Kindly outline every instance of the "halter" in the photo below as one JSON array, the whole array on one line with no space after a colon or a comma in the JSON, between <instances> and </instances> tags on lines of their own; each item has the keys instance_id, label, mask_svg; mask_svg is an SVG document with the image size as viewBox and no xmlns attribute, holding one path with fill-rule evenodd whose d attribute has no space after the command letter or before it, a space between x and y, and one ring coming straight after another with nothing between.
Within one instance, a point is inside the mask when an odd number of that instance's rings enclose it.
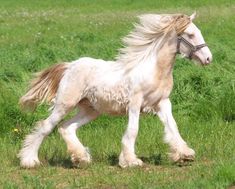
<instances>
[{"instance_id":1,"label":"halter","mask_svg":"<svg viewBox=\"0 0 235 189\"><path fill-rule=\"evenodd\" d=\"M181 42L183 42L189 47L190 51L188 58L191 59L192 59L192 55L197 51L204 47L208 46L207 45L206 43L198 45L196 45L196 46L192 44L184 38L182 36L178 36L177 41L177 52L178 54L182 53L180 51L180 46Z\"/></svg>"}]
</instances>

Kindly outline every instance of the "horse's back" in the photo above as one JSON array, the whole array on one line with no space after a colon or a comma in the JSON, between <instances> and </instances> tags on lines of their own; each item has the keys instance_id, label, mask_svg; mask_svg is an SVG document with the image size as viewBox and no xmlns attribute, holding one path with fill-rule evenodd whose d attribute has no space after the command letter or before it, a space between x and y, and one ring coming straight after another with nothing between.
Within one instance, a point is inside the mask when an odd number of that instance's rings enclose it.
<instances>
[{"instance_id":1,"label":"horse's back","mask_svg":"<svg viewBox=\"0 0 235 189\"><path fill-rule=\"evenodd\" d=\"M88 67L86 68L92 67L93 69L95 68L99 68L103 67L103 68L112 66L115 62L113 61L106 61L102 59L97 59L89 57L84 57L80 58L76 60L71 62L75 67Z\"/></svg>"}]
</instances>

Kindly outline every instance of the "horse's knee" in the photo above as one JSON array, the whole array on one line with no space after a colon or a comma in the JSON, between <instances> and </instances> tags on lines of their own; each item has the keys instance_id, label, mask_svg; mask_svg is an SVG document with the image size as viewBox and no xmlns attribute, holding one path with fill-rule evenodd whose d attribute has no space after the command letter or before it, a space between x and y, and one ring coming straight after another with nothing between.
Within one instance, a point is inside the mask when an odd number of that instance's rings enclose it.
<instances>
[{"instance_id":1,"label":"horse's knee","mask_svg":"<svg viewBox=\"0 0 235 189\"><path fill-rule=\"evenodd\" d=\"M61 125L58 129L59 132L64 139L66 136L70 134L69 130L66 128L62 126Z\"/></svg>"},{"instance_id":2,"label":"horse's knee","mask_svg":"<svg viewBox=\"0 0 235 189\"><path fill-rule=\"evenodd\" d=\"M42 120L44 121L40 121L37 123L37 127L36 127L34 132L33 133L33 134L37 133L43 136L44 137L49 135L53 129L52 125L46 120Z\"/></svg>"},{"instance_id":3,"label":"horse's knee","mask_svg":"<svg viewBox=\"0 0 235 189\"><path fill-rule=\"evenodd\" d=\"M63 127L59 127L58 130L59 132L62 136L65 135L66 132L64 128Z\"/></svg>"}]
</instances>

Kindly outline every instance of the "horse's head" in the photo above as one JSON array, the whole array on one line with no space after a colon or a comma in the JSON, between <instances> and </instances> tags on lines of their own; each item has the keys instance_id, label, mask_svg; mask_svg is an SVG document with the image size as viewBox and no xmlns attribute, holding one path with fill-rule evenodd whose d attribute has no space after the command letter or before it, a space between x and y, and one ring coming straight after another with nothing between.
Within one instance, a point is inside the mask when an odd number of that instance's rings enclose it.
<instances>
[{"instance_id":1,"label":"horse's head","mask_svg":"<svg viewBox=\"0 0 235 189\"><path fill-rule=\"evenodd\" d=\"M195 13L190 16L190 23L184 31L179 37L178 35L177 47L177 51L185 57L189 58L190 59L196 60L196 61L201 63L201 64L205 65L209 64L212 60L212 56L211 52L205 42L200 30L198 29L196 25L192 22L196 16L196 13Z\"/></svg>"}]
</instances>

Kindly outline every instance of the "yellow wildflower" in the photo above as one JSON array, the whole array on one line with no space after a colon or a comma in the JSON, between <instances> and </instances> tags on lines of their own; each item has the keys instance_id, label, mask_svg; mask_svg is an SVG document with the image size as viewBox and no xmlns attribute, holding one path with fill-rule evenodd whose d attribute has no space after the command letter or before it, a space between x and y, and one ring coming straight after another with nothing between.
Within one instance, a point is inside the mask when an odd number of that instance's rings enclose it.
<instances>
[{"instance_id":1,"label":"yellow wildflower","mask_svg":"<svg viewBox=\"0 0 235 189\"><path fill-rule=\"evenodd\" d=\"M13 131L15 132L17 132L20 131L16 128L15 127Z\"/></svg>"}]
</instances>

